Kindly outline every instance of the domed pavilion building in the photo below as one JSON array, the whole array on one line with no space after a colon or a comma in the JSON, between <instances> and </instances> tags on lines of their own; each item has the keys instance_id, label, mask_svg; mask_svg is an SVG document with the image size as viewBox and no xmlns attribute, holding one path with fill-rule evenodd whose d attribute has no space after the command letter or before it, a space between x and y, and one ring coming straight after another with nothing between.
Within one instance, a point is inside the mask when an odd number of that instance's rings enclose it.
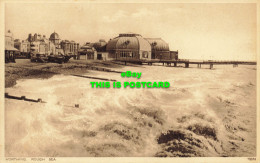
<instances>
[{"instance_id":1,"label":"domed pavilion building","mask_svg":"<svg viewBox=\"0 0 260 163\"><path fill-rule=\"evenodd\" d=\"M121 33L123 34L119 34L119 36L114 38L109 41L106 47L106 51L108 52L108 56L109 58L113 58L115 60L134 61L159 59L160 60L177 60L178 58L178 51L170 51L169 46L170 45L163 40L164 39L158 38L143 38L140 34L130 33Z\"/></svg>"},{"instance_id":2,"label":"domed pavilion building","mask_svg":"<svg viewBox=\"0 0 260 163\"><path fill-rule=\"evenodd\" d=\"M154 59L167 59L170 52L168 43L167 43L163 40L160 38L145 38L149 43L151 45L152 51L151 58Z\"/></svg>"},{"instance_id":3,"label":"domed pavilion building","mask_svg":"<svg viewBox=\"0 0 260 163\"><path fill-rule=\"evenodd\" d=\"M143 38L140 34L130 33L121 33L123 34L119 34L119 36L109 41L106 47L106 51L108 52L108 57L117 60L121 60L119 59L126 60L133 60L131 61L138 60L151 60L151 53L152 49L151 46L147 40Z\"/></svg>"}]
</instances>

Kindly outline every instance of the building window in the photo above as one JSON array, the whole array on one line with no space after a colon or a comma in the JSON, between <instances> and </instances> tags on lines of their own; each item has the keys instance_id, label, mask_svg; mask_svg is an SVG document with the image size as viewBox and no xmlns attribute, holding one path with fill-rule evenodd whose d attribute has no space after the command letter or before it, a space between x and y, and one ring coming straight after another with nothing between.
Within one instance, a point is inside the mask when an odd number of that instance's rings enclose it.
<instances>
[{"instance_id":1,"label":"building window","mask_svg":"<svg viewBox=\"0 0 260 163\"><path fill-rule=\"evenodd\" d=\"M126 51L119 51L121 52L117 53L117 56L123 58L133 58L137 56L136 52Z\"/></svg>"},{"instance_id":2,"label":"building window","mask_svg":"<svg viewBox=\"0 0 260 163\"><path fill-rule=\"evenodd\" d=\"M145 50L142 54L143 59L144 58L148 58L148 52L146 51Z\"/></svg>"}]
</instances>

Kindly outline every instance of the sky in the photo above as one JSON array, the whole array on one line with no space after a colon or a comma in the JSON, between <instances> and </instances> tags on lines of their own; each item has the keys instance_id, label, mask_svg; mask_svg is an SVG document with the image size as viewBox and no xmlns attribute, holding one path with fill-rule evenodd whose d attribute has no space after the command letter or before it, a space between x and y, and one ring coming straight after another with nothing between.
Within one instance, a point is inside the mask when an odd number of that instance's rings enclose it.
<instances>
[{"instance_id":1,"label":"sky","mask_svg":"<svg viewBox=\"0 0 260 163\"><path fill-rule=\"evenodd\" d=\"M169 44L170 50L179 50L179 58L188 59L205 59L228 60L256 60L256 31L257 27L256 16L256 4L252 3L176 3L103 3L87 2L89 3L6 3L5 10L5 31L11 30L15 38L23 40L27 38L29 33L38 33L49 37L52 32L57 32L62 40L74 40L82 45L86 42L95 42L102 38L107 41L112 38L117 37L119 33L131 32L140 34L144 37L153 38L161 38Z\"/></svg>"}]
</instances>

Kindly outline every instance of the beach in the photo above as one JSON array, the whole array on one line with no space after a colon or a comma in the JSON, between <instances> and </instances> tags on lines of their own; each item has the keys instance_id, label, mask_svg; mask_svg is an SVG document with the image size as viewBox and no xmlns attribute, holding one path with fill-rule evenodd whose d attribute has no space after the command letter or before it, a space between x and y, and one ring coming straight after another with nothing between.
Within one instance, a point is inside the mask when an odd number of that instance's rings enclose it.
<instances>
[{"instance_id":1,"label":"beach","mask_svg":"<svg viewBox=\"0 0 260 163\"><path fill-rule=\"evenodd\" d=\"M119 64L116 64L112 62L107 62L95 61L73 60L72 60L68 63L64 64L50 63L34 63L29 61L31 60L27 59L18 59L17 58L16 63L11 63L5 64L5 88L11 87L15 85L17 80L22 79L38 78L43 79L49 78L55 75L59 74L70 75L74 74L78 75L83 74L88 72L87 66L92 67L96 67L96 66L100 67L109 68L116 68L123 67Z\"/></svg>"}]
</instances>

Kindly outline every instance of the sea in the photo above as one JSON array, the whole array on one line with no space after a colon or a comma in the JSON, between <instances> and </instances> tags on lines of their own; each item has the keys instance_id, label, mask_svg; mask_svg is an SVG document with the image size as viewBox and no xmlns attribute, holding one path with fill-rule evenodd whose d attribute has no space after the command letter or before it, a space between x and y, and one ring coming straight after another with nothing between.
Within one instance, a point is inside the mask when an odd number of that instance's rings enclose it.
<instances>
[{"instance_id":1,"label":"sea","mask_svg":"<svg viewBox=\"0 0 260 163\"><path fill-rule=\"evenodd\" d=\"M141 78L128 77L121 77L120 73L93 71L83 75L114 80L121 83L128 82L169 82L171 87L165 88L116 88L112 86L113 81L109 81L112 85L108 88L92 88L90 82L108 82L100 80L67 75L56 75L47 79L24 79L18 80L16 85L4 91L10 95L23 96L33 99L41 98L43 102L39 103L10 99L5 98L5 157L12 157L252 157L256 155L256 65L240 65L236 67L229 65L219 65L210 70L208 65L202 65L202 68L197 68L195 64L189 68L180 67L169 67L160 65L144 66L126 66L122 68L113 68L113 70L124 72L129 71L142 73Z\"/></svg>"}]
</instances>

